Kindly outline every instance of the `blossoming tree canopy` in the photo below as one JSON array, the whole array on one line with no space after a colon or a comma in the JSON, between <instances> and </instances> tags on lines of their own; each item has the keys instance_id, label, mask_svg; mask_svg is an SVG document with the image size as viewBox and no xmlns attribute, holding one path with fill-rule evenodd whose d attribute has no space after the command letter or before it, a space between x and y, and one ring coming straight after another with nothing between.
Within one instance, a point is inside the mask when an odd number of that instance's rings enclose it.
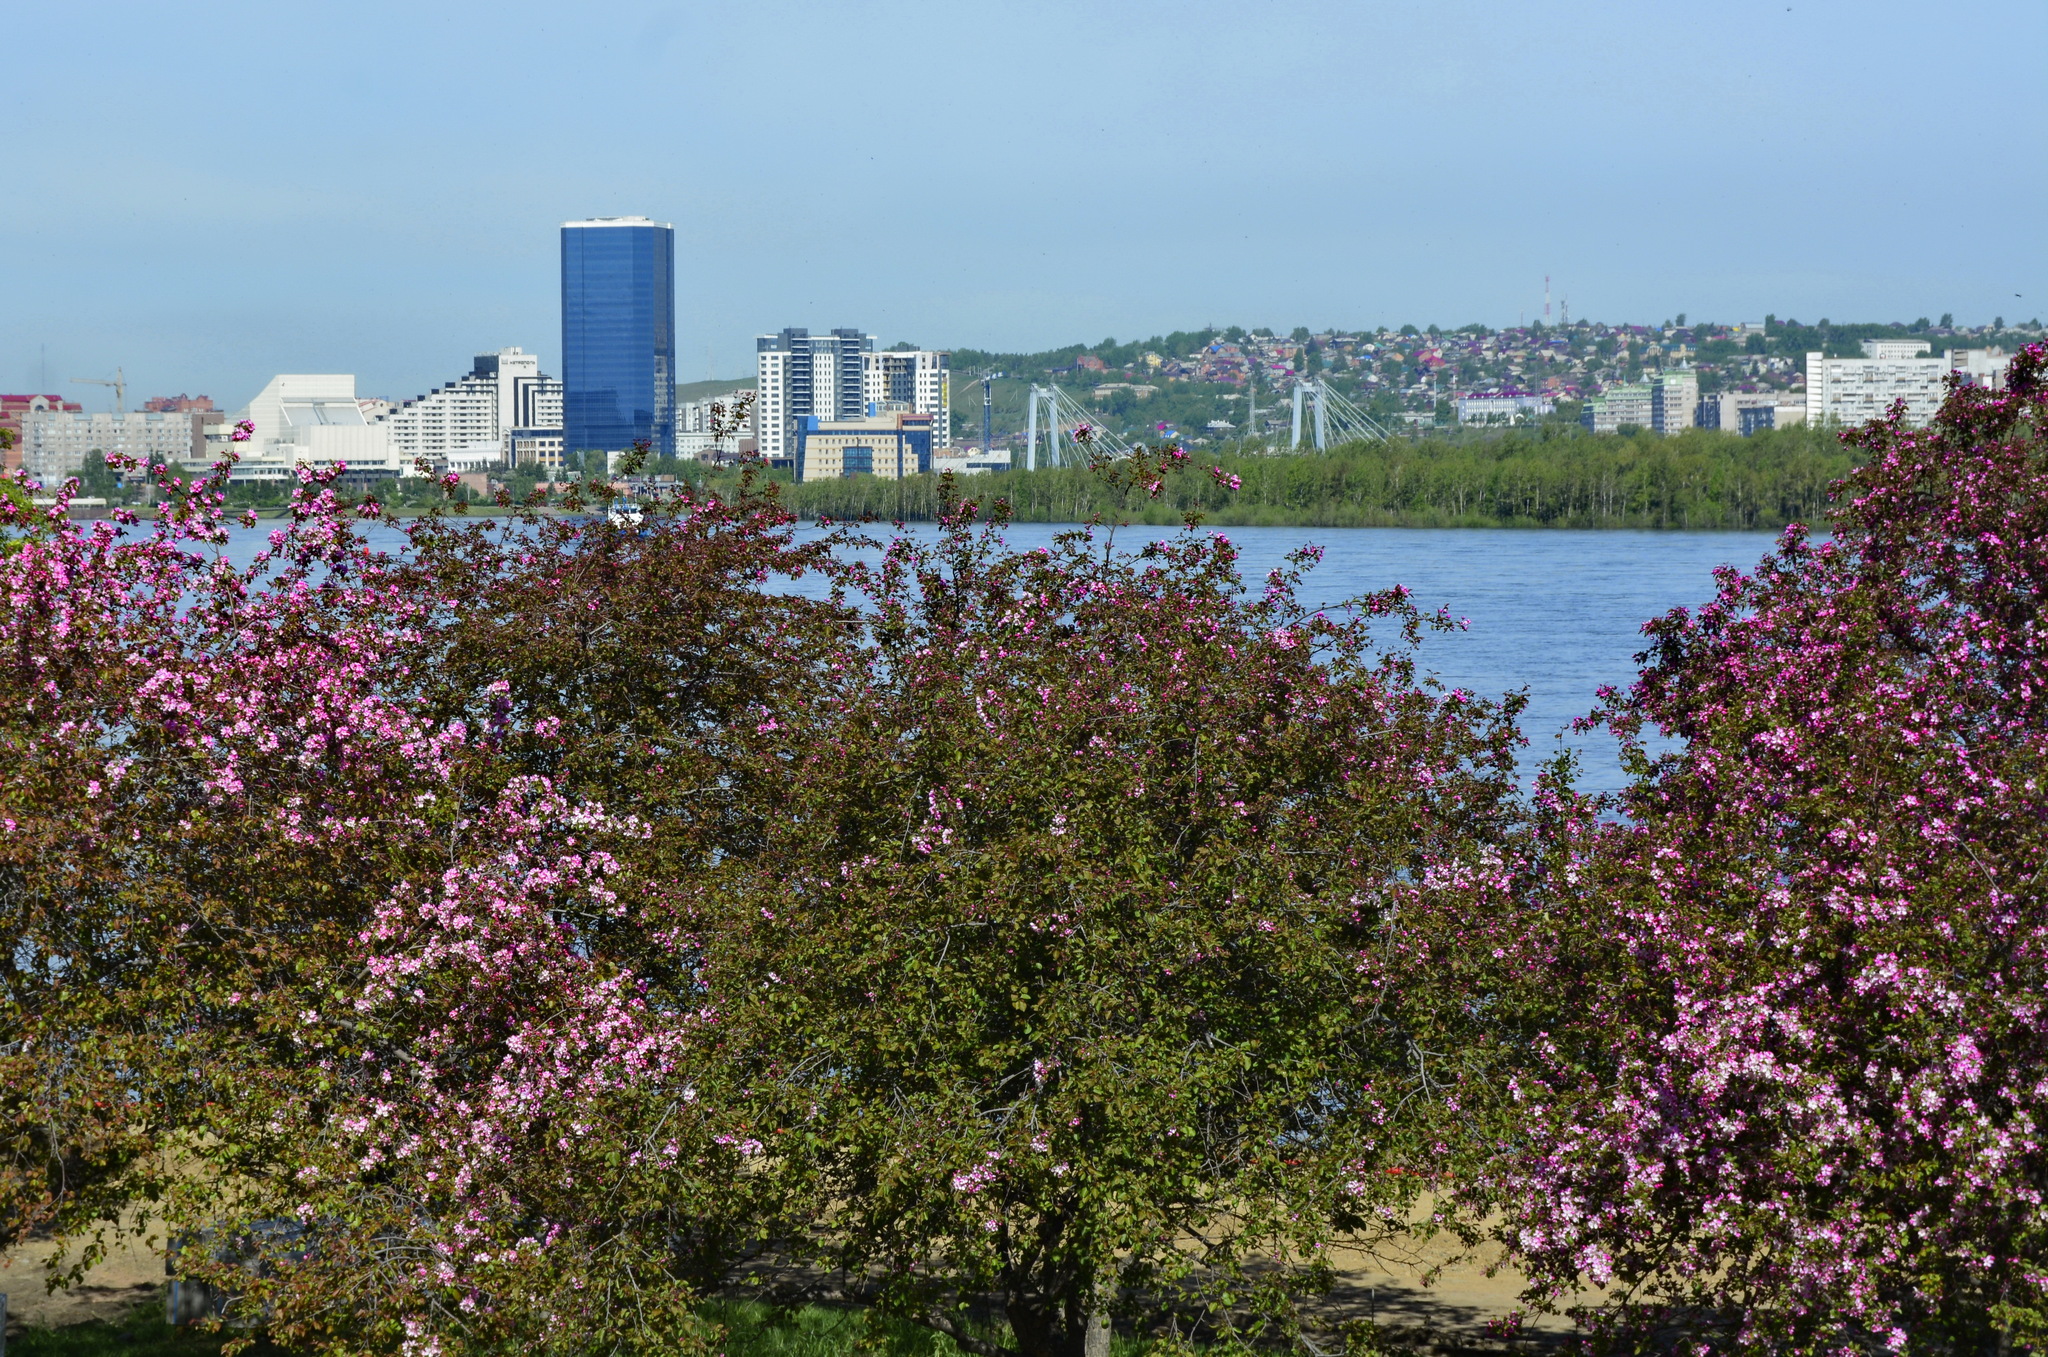
<instances>
[{"instance_id":1,"label":"blossoming tree canopy","mask_svg":"<svg viewBox=\"0 0 2048 1357\"><path fill-rule=\"evenodd\" d=\"M1610 1299L1588 1317L1619 1333L1679 1324L1719 1351L1984 1351L2048 1338L2048 1141L2048 899L2040 871L2048 856L2048 472L2041 345L2020 354L2002 391L1959 386L1929 428L1908 428L1899 415L1844 436L1867 460L1840 488L1830 542L1795 531L1751 574L1723 570L1713 603L1657 621L1639 683L1609 700L1607 719L1629 740L1649 722L1686 737L1682 751L1639 766L1624 823L1574 829L1550 890L1579 916L1577 984L1561 995L1543 1076L1523 1088L1535 1136L1517 1166L1514 1242L1547 1295L1595 1282Z\"/></svg>"},{"instance_id":2,"label":"blossoming tree canopy","mask_svg":"<svg viewBox=\"0 0 2048 1357\"><path fill-rule=\"evenodd\" d=\"M825 739L792 742L789 794L762 854L670 895L676 930L698 940L730 1053L717 1096L751 1118L744 1135L800 1249L878 1283L881 1308L943 1330L974 1352L1080 1353L1116 1297L1171 1284L1215 1304L1210 1321L1231 1332L1292 1324L1291 1296L1325 1279L1322 1249L1337 1232L1370 1236L1402 1212L1447 1112L1440 1088L1418 1098L1415 1033L1361 976L1409 884L1438 863L1477 859L1508 823L1515 735L1510 712L1418 684L1407 645L1428 623L1397 589L1328 615L1301 606L1294 591L1312 549L1247 596L1228 540L1195 532L1127 551L1098 528L1037 551L1011 550L960 508L935 545L897 538L848 582L868 603L867 643L842 653L847 682ZM959 1308L977 1294L997 1298L1009 1337L971 1329Z\"/></svg>"},{"instance_id":3,"label":"blossoming tree canopy","mask_svg":"<svg viewBox=\"0 0 2048 1357\"><path fill-rule=\"evenodd\" d=\"M307 476L267 549L240 570L222 559L224 468L193 484L161 473L162 514L138 540L130 523L70 524L59 511L1 564L0 660L12 701L0 710L0 871L6 878L5 1098L4 1229L86 1227L141 1199L159 1200L177 1229L235 1246L187 1251L183 1268L262 1305L282 1334L343 1344L409 1339L449 1350L572 1322L628 1346L683 1341L694 1253L719 1247L699 1231L657 1231L653 1258L618 1247L625 1220L676 1208L673 1179L609 1214L568 1207L536 1226L540 1205L581 1182L558 1161L565 1139L617 1177L650 1123L615 1111L645 1089L658 1110L685 1102L672 1055L702 1003L695 976L636 928L617 885L669 862L744 851L757 811L732 803L762 781L746 712L805 683L801 634L833 606L762 593L762 579L814 566L770 498L665 501L630 529L582 518L420 525L405 556L373 552L353 525L378 509L338 499L330 475ZM643 1303L630 1312L568 1303L619 1277L632 1277ZM673 1123L652 1146L672 1160L696 1142ZM456 1276L399 1262L435 1254L467 1261ZM502 1234L493 1273L474 1257ZM566 1085L555 1078L565 1060L587 1067ZM694 1159L678 1175L714 1182Z\"/></svg>"}]
</instances>

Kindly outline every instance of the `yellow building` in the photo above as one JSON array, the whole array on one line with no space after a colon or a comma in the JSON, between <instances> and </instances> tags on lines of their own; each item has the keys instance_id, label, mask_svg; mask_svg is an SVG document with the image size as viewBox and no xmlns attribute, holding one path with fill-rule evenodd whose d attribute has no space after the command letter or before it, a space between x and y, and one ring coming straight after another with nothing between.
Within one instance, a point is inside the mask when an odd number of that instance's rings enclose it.
<instances>
[{"instance_id":1,"label":"yellow building","mask_svg":"<svg viewBox=\"0 0 2048 1357\"><path fill-rule=\"evenodd\" d=\"M803 482L869 475L891 480L931 472L933 452L933 415L888 409L862 418L829 420L806 416L798 419L795 434L795 465L797 481Z\"/></svg>"}]
</instances>

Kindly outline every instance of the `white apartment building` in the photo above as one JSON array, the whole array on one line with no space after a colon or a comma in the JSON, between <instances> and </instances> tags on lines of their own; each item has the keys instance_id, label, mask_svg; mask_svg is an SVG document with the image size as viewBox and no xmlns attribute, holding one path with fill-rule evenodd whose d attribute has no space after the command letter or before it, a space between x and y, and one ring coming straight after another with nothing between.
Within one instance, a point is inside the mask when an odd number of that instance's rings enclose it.
<instances>
[{"instance_id":1,"label":"white apartment building","mask_svg":"<svg viewBox=\"0 0 2048 1357\"><path fill-rule=\"evenodd\" d=\"M676 456L681 459L724 461L736 460L754 442L756 429L752 404L753 391L742 388L676 405ZM733 428L735 418L743 408L746 412Z\"/></svg>"},{"instance_id":2,"label":"white apartment building","mask_svg":"<svg viewBox=\"0 0 2048 1357\"><path fill-rule=\"evenodd\" d=\"M1994 390L2003 390L2011 356L2001 349L1995 347L1986 349L1960 350L1948 350L1945 356L1950 370L1961 375L1967 384Z\"/></svg>"},{"instance_id":3,"label":"white apartment building","mask_svg":"<svg viewBox=\"0 0 2048 1357\"><path fill-rule=\"evenodd\" d=\"M30 476L50 487L82 472L89 454L125 454L143 461L182 464L195 459L195 444L204 445L195 435L202 412L167 412L87 413L58 409L46 397L36 396L21 415L21 465Z\"/></svg>"},{"instance_id":4,"label":"white apartment building","mask_svg":"<svg viewBox=\"0 0 2048 1357\"><path fill-rule=\"evenodd\" d=\"M1625 383L1610 386L1586 402L1580 421L1594 433L1615 433L1624 425L1647 429L1652 424L1653 394L1649 383Z\"/></svg>"},{"instance_id":5,"label":"white apartment building","mask_svg":"<svg viewBox=\"0 0 2048 1357\"><path fill-rule=\"evenodd\" d=\"M388 430L391 451L410 462L424 457L433 466L446 465L457 470L475 470L511 462L510 437L513 430L560 430L563 425L563 382L540 373L538 357L515 346L475 357L471 372L427 393L393 407L376 422Z\"/></svg>"},{"instance_id":6,"label":"white apartment building","mask_svg":"<svg viewBox=\"0 0 2048 1357\"><path fill-rule=\"evenodd\" d=\"M951 448L950 407L950 376L946 352L923 350L897 350L863 354L863 392L870 414L896 408L933 416L935 450Z\"/></svg>"},{"instance_id":7,"label":"white apartment building","mask_svg":"<svg viewBox=\"0 0 2048 1357\"><path fill-rule=\"evenodd\" d=\"M241 459L230 474L236 483L289 483L300 464L323 470L345 463L344 483L360 485L373 481L415 474L409 458L391 449L388 427L366 417L356 395L353 374L284 374L275 376L235 418L253 424L252 438L238 445L228 445L232 423L209 427L208 442L240 448Z\"/></svg>"},{"instance_id":8,"label":"white apartment building","mask_svg":"<svg viewBox=\"0 0 2048 1357\"><path fill-rule=\"evenodd\" d=\"M1651 427L1660 434L1670 435L1694 427L1695 413L1699 398L1698 375L1689 367L1664 370L1651 384Z\"/></svg>"},{"instance_id":9,"label":"white apartment building","mask_svg":"<svg viewBox=\"0 0 2048 1357\"><path fill-rule=\"evenodd\" d=\"M1816 422L1831 420L1851 426L1885 416L1895 401L1906 401L1906 422L1917 427L1929 423L1946 397L1945 382L1950 369L1948 359L1929 356L1930 344L1923 340L1864 340L1862 358L1830 358L1815 350L1806 354L1806 398L1809 417Z\"/></svg>"},{"instance_id":10,"label":"white apartment building","mask_svg":"<svg viewBox=\"0 0 2048 1357\"><path fill-rule=\"evenodd\" d=\"M1551 414L1555 408L1555 398L1549 395L1511 389L1465 392L1455 398L1456 418L1461 425L1514 424L1524 420Z\"/></svg>"},{"instance_id":11,"label":"white apartment building","mask_svg":"<svg viewBox=\"0 0 2048 1357\"><path fill-rule=\"evenodd\" d=\"M828 335L813 335L803 328L786 328L777 334L757 336L757 400L753 421L759 455L774 464L794 458L796 421L801 418L858 419L896 409L933 416L936 446L950 447L950 393L946 354L938 351L874 352L875 338L856 329L835 329Z\"/></svg>"}]
</instances>

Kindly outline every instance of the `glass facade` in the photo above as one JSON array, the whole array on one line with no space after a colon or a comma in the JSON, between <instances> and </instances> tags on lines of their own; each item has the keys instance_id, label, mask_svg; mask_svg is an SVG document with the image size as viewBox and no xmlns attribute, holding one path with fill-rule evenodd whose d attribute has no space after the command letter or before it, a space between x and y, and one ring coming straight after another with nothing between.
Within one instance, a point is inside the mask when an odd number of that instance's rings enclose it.
<instances>
[{"instance_id":1,"label":"glass facade","mask_svg":"<svg viewBox=\"0 0 2048 1357\"><path fill-rule=\"evenodd\" d=\"M674 240L672 227L642 218L606 218L564 224L561 234L561 271L565 450L618 452L647 439L657 456L673 455L675 447L674 388Z\"/></svg>"}]
</instances>

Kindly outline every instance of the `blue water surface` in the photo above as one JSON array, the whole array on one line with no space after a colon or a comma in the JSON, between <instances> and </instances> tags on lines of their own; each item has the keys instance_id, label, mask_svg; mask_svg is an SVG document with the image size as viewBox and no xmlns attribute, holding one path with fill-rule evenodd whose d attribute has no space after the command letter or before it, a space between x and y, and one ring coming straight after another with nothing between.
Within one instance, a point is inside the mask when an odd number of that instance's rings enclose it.
<instances>
[{"instance_id":1,"label":"blue water surface","mask_svg":"<svg viewBox=\"0 0 2048 1357\"><path fill-rule=\"evenodd\" d=\"M1220 528L1241 549L1244 574L1254 584L1301 544L1320 544L1326 553L1302 590L1303 601L1319 607L1396 584L1407 585L1424 611L1441 607L1471 623L1468 631L1431 634L1422 645L1421 666L1446 683L1489 696L1526 689L1524 772L1554 751L1572 719L1592 709L1602 684L1625 685L1634 677L1644 622L1680 605L1696 607L1714 596L1713 568L1727 563L1747 570L1772 549L1773 534L1537 530L1266 528ZM1624 782L1608 736L1597 734L1563 737L1581 755L1583 787L1614 791ZM1007 540L1021 549L1044 545L1066 525L1018 524L1007 530ZM273 523L252 530L236 529L227 554L244 563L260 549ZM1119 546L1170 535L1169 528L1119 528ZM370 533L379 546L402 548L402 536L386 527ZM927 537L934 529L915 526L908 531Z\"/></svg>"},{"instance_id":2,"label":"blue water surface","mask_svg":"<svg viewBox=\"0 0 2048 1357\"><path fill-rule=\"evenodd\" d=\"M1713 568L1726 564L1747 570L1774 548L1775 534L1748 532L1689 533L1620 531L1232 527L1217 529L1240 549L1241 572L1252 587L1302 544L1321 545L1325 556L1301 587L1301 601L1322 608L1397 584L1408 586L1419 609L1470 621L1468 630L1426 633L1418 665L1446 684L1491 697L1523 689L1529 700L1521 722L1528 744L1521 762L1526 780L1563 742L1581 758L1580 787L1600 791L1618 790L1625 782L1611 738L1603 732L1572 736L1569 723L1593 709L1601 685L1626 686L1635 676L1644 623L1679 606L1696 607L1714 597ZM1022 549L1043 545L1072 525L1018 524L1005 531L1008 541ZM1173 529L1137 526L1117 529L1117 545L1130 548L1169 536ZM923 538L935 530L915 524L908 531Z\"/></svg>"}]
</instances>

